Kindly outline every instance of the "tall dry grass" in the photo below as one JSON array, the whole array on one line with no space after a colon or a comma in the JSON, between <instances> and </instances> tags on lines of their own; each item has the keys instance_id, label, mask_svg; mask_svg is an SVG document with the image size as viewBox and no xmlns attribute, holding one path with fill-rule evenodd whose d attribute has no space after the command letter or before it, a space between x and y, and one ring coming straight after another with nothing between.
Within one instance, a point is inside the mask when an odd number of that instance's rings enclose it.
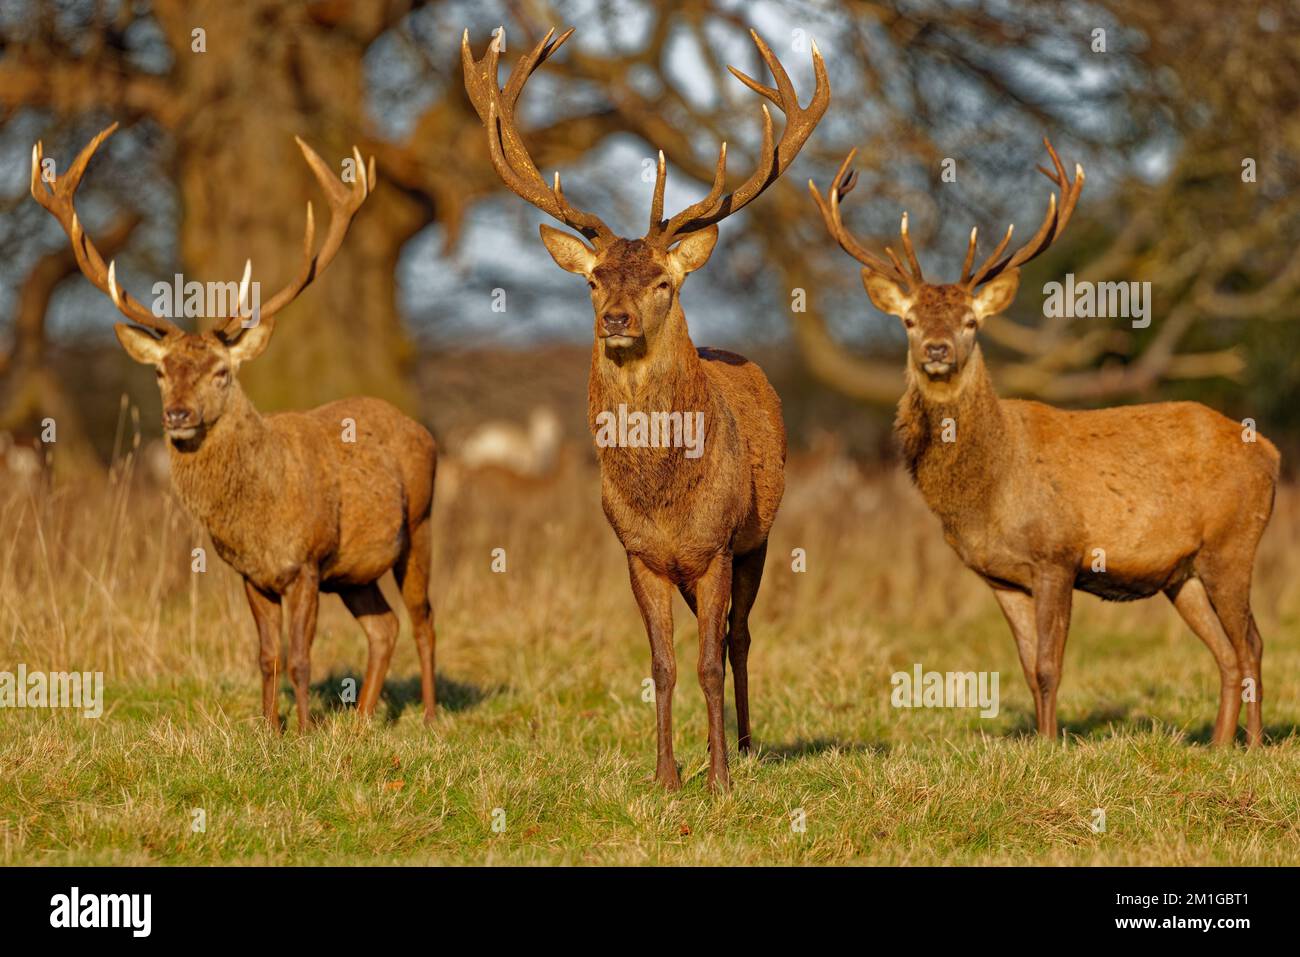
<instances>
[{"instance_id":1,"label":"tall dry grass","mask_svg":"<svg viewBox=\"0 0 1300 957\"><path fill-rule=\"evenodd\" d=\"M215 556L205 535L168 490L139 473L135 447L120 455L105 479L38 489L11 486L0 490L0 666L24 661L29 668L103 670L112 682L256 681L254 630L237 575ZM610 633L640 635L640 623L628 589L623 552L602 517L596 469L578 457L554 482L525 484L491 476L440 484L434 508L437 528L431 594L436 609L441 665L485 679L498 661L528 660L538 672L575 667L566 644L591 643L578 662L601 667L600 645ZM874 630L905 647L908 634L967 628L998 614L986 587L959 563L914 489L895 469L863 470L844 456L823 454L790 463L786 497L773 533L758 614L764 623L789 636L811 627L843 629L847 635ZM1255 610L1267 643L1289 640L1300 615L1300 494L1291 486L1280 488L1275 513L1258 554L1254 592ZM1078 596L1074 627L1113 635L1185 636L1188 655L1204 654L1164 600L1116 605ZM362 634L335 598L326 597L315 649L317 674L363 668ZM405 636L394 666L397 674L415 665ZM793 574L790 555L798 547L806 552L807 573ZM492 572L494 549L505 549L506 573ZM196 548L206 549L206 572L191 571ZM678 606L678 625L691 631L684 605ZM559 650L554 666L545 656Z\"/></svg>"}]
</instances>

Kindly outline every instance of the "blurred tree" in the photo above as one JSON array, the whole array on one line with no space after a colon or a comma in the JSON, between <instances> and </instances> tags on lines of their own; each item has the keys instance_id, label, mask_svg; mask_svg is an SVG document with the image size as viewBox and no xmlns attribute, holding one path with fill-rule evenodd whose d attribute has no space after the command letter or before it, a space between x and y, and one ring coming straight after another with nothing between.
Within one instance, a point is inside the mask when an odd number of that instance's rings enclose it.
<instances>
[{"instance_id":1,"label":"blurred tree","mask_svg":"<svg viewBox=\"0 0 1300 957\"><path fill-rule=\"evenodd\" d=\"M85 433L81 412L57 379L55 370L48 363L45 323L54 289L66 278L80 274L70 246L66 245L37 259L16 294L11 348L0 356L0 432L9 433L19 444L37 446L44 419L51 418L56 422L58 439L69 453L53 459L60 471L69 474L95 469L98 464ZM138 217L130 214L120 219L105 232L99 245L103 255L112 257L123 248L138 224Z\"/></svg>"},{"instance_id":2,"label":"blurred tree","mask_svg":"<svg viewBox=\"0 0 1300 957\"><path fill-rule=\"evenodd\" d=\"M179 216L177 259L190 279L233 279L251 255L256 277L274 288L293 268L311 180L291 141L298 133L329 160L346 156L353 142L379 159L380 183L327 276L285 314L282 334L244 376L255 397L269 408L314 404L346 393L369 392L410 407L410 345L395 299L394 276L403 245L433 222L452 245L468 208L501 189L460 82L459 31L467 23L479 49L498 20L525 44L554 24L577 23L580 33L551 67L553 95L525 133L541 166L565 169L585 159L613 133L631 133L705 190L719 139L731 142L734 170L749 168L759 129L752 96L724 71L728 61L753 74L760 67L744 33L755 25L805 80L807 41L819 37L832 73L833 108L799 161L824 185L852 146L863 174L849 215L857 232L889 241L905 207L931 270L955 273L970 223L991 239L1007 221L1038 222L1047 193L1033 172L1047 131L1068 161L1083 160L1090 179L1067 243L1036 262L1024 280L1026 291L1069 270L1079 278L1153 282L1153 324L1143 331L1104 321L1043 320L1036 295L986 329L997 381L1006 392L1085 402L1148 394L1165 382L1224 382L1252 365L1274 376L1279 388L1252 387L1262 413L1286 408L1285 385L1300 376L1276 369L1277 333L1243 333L1242 319L1294 319L1300 275L1300 192L1293 188L1300 145L1299 11L1282 0L1228 6L1214 0L978 3L689 0L423 2L419 0L67 0L9 0L0 7L0 115L10 132L34 115L65 163L79 143L68 132L108 116L126 120L158 172L140 190L174 187ZM720 251L727 265L706 274L740 315L783 315L810 370L824 383L866 402L892 404L902 388L899 331L870 312L853 266L826 236L798 176L790 176L750 209ZM415 117L396 135L373 115L375 74L366 62L376 52L414 67L392 93ZM9 388L29 409L49 404L50 377L29 390ZM28 356L44 325L26 317L15 348ZM137 296L160 276L123 272ZM957 162L956 184L940 177L944 158ZM790 309L794 289L807 290L805 312ZM40 365L11 358L8 374ZM1242 181L1246 159L1254 160L1255 182ZM53 250L58 227L41 225Z\"/></svg>"},{"instance_id":3,"label":"blurred tree","mask_svg":"<svg viewBox=\"0 0 1300 957\"><path fill-rule=\"evenodd\" d=\"M1224 6L1214 0L1140 4L1109 2L1064 6L1053 0L1029 0L1015 5L930 3L789 4L797 32L833 38L834 117L804 152L820 165L823 185L848 149L856 146L863 177L852 206L869 211L881 243L893 241L900 211L911 208L913 230L931 258L946 253L948 275L955 276L972 215L988 244L1006 222L1037 223L1048 193L1032 169L1043 160L1040 134L1050 131L1068 160L1084 159L1090 182L1071 241L1026 272L1025 290L1072 270L1079 281L1151 281L1155 299L1152 325L1141 332L1102 320L1043 319L1040 297L1023 293L1013 315L992 320L985 331L1003 391L1060 401L1089 402L1151 393L1162 381L1239 377L1246 368L1239 318L1296 319L1300 290L1300 192L1293 187L1300 148L1299 8L1280 2ZM823 382L865 401L892 405L902 388L899 358L876 359L846 348L829 316L869 310L852 264L831 244L802 189L783 181L754 210L750 237L763 246L759 260L777 272L775 300L788 306L793 289L810 290L806 312L789 312L795 338L810 368ZM626 67L573 55L574 71L598 76L629 123L702 181L709 180L708 142L697 155L687 140L734 125L732 104L724 97L708 110L660 68L664 93L649 102L626 90ZM743 17L698 15L685 21L706 50L712 25L744 25ZM955 158L963 171L955 189L940 178L944 158ZM707 57L718 90L726 79L718 59Z\"/></svg>"},{"instance_id":4,"label":"blurred tree","mask_svg":"<svg viewBox=\"0 0 1300 957\"><path fill-rule=\"evenodd\" d=\"M373 136L366 116L364 55L374 40L423 3L338 0L153 0L151 4L20 3L0 21L0 110L9 115L23 109L40 110L57 121L89 114L146 122L170 140L165 175L174 183L180 205L179 262L186 279L235 279L250 256L256 278L274 290L296 270L305 203L322 204L292 139L299 134L328 159L347 156L354 141L378 157L381 185L353 224L345 250L316 287L284 313L281 332L263 357L240 377L252 394L268 408L315 405L343 394L368 393L411 407L408 342L396 309L394 272L405 241L436 218L448 223L451 238L468 202L498 187L494 172L476 157L482 141L479 123L458 84L447 84L404 142L382 141ZM538 152L550 162L565 162L609 130L597 114L569 118L535 134ZM32 375L22 390L24 411L38 402L55 403L48 377ZM18 323L15 349L30 355L42 329L28 318ZM157 276L122 274L123 283L144 299ZM35 364L14 362L10 372L33 371ZM68 163L77 143L56 159Z\"/></svg>"}]
</instances>

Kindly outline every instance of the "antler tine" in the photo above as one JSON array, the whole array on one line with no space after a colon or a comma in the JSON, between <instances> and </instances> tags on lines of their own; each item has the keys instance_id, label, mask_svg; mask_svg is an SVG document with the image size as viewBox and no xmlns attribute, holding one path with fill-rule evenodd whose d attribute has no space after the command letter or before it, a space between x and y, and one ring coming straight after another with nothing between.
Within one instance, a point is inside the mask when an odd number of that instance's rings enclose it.
<instances>
[{"instance_id":1,"label":"antler tine","mask_svg":"<svg viewBox=\"0 0 1300 957\"><path fill-rule=\"evenodd\" d=\"M499 51L495 39L490 42L482 60L478 61L474 59L470 45L468 27L462 34L461 54L464 82L467 94L482 123L487 124L488 105L493 96L491 92L495 87Z\"/></svg>"},{"instance_id":2,"label":"antler tine","mask_svg":"<svg viewBox=\"0 0 1300 957\"><path fill-rule=\"evenodd\" d=\"M1068 179L1064 166L1047 136L1042 139L1055 168L1055 173L1040 166L1036 167L1057 187L1061 195L1059 203L1056 193L1049 194L1048 210L1041 225L1030 241L1004 260L998 261L1011 237L1010 227L1003 241L994 252L965 283L971 290L1010 269L1015 269L1039 255L1052 245L1061 234L1069 220L1080 196L1084 181L1084 172L1081 164L1076 164L1074 182Z\"/></svg>"},{"instance_id":3,"label":"antler tine","mask_svg":"<svg viewBox=\"0 0 1300 957\"><path fill-rule=\"evenodd\" d=\"M324 192L330 209L330 221L319 251L313 253L315 230L315 222L312 204L308 201L304 232L302 264L293 280L260 306L255 321L270 322L327 268L340 249L352 220L375 184L374 157L367 163L356 146L351 150L355 177L350 185L345 183L305 141L295 135L295 140L314 176ZM236 334L241 327L244 319L237 310L235 315L223 318L218 332L227 336ZM241 283L240 307L244 307L247 281ZM252 274L246 266L246 278Z\"/></svg>"},{"instance_id":4,"label":"antler tine","mask_svg":"<svg viewBox=\"0 0 1300 957\"><path fill-rule=\"evenodd\" d=\"M1014 224L1010 224L1007 229L1002 239L994 250L981 264L968 279L964 280L964 284L973 289L997 273L991 272L1011 240L1014 230ZM1054 207L1054 196L1051 203Z\"/></svg>"},{"instance_id":5,"label":"antler tine","mask_svg":"<svg viewBox=\"0 0 1300 957\"><path fill-rule=\"evenodd\" d=\"M1055 173L1050 172L1041 166L1036 167L1062 191L1062 196L1055 233L1062 233L1071 217L1080 195L1085 177L1081 164L1076 163L1074 183L1067 179L1064 166L1049 139L1045 135L1043 141L1055 166Z\"/></svg>"},{"instance_id":6,"label":"antler tine","mask_svg":"<svg viewBox=\"0 0 1300 957\"><path fill-rule=\"evenodd\" d=\"M568 223L575 222L584 224L589 223L603 224L597 219L575 209L568 201L564 194L561 181L561 175L558 170L553 173L553 182L552 191L564 215L564 221ZM581 228L595 228L585 226Z\"/></svg>"},{"instance_id":7,"label":"antler tine","mask_svg":"<svg viewBox=\"0 0 1300 957\"><path fill-rule=\"evenodd\" d=\"M902 242L909 266L917 284L924 283L923 272L913 247L908 226L909 222L908 213L904 212L901 219L900 230Z\"/></svg>"},{"instance_id":8,"label":"antler tine","mask_svg":"<svg viewBox=\"0 0 1300 957\"><path fill-rule=\"evenodd\" d=\"M834 189L841 198L852 190L856 185L858 178L858 174L856 169L851 170L846 174L842 165L840 172L840 177ZM852 150L845 162L846 163L852 158L857 150Z\"/></svg>"},{"instance_id":9,"label":"antler tine","mask_svg":"<svg viewBox=\"0 0 1300 957\"><path fill-rule=\"evenodd\" d=\"M711 190L706 198L678 214L661 227L655 221L647 238L665 246L671 244L678 236L714 225L749 204L785 172L817 125L829 105L830 91L825 65L816 43L812 43L812 57L816 82L813 96L807 108L800 107L796 90L780 61L756 32L751 30L751 35L761 56L774 78L776 88L764 86L730 65L728 70L747 87L777 105L785 115L786 121L780 140L774 146L770 111L763 104L763 140L758 168L737 189L723 197L720 189Z\"/></svg>"},{"instance_id":10,"label":"antler tine","mask_svg":"<svg viewBox=\"0 0 1300 957\"><path fill-rule=\"evenodd\" d=\"M963 264L959 282L963 284L967 282L971 276L971 270L976 252L977 236L977 227L972 227L969 237L968 248Z\"/></svg>"},{"instance_id":11,"label":"antler tine","mask_svg":"<svg viewBox=\"0 0 1300 957\"><path fill-rule=\"evenodd\" d=\"M775 89L763 85L734 67L728 65L728 71L753 91L767 98L783 110L785 104L794 101L797 105L797 95L786 70L768 46L752 28L750 33L764 61L772 74L777 85ZM815 61L820 58L814 42L813 46Z\"/></svg>"},{"instance_id":12,"label":"antler tine","mask_svg":"<svg viewBox=\"0 0 1300 957\"><path fill-rule=\"evenodd\" d=\"M34 199L56 218L69 238L79 270L101 291L108 294L120 312L132 323L165 336L179 332L179 327L165 318L155 316L151 310L128 294L117 285L113 263L106 263L83 228L75 209L75 193L91 160L104 141L116 131L118 123L114 122L100 132L83 148L63 175L55 177L48 185L42 177L43 145L39 140L33 147L30 189Z\"/></svg>"},{"instance_id":13,"label":"antler tine","mask_svg":"<svg viewBox=\"0 0 1300 957\"><path fill-rule=\"evenodd\" d=\"M513 116L513 111L527 79L555 52L565 43L574 32L575 28L571 28L552 41L556 29L551 28L530 53L523 57L512 71L506 87L502 91L503 104L509 116Z\"/></svg>"},{"instance_id":14,"label":"antler tine","mask_svg":"<svg viewBox=\"0 0 1300 957\"><path fill-rule=\"evenodd\" d=\"M649 226L650 231L660 227L662 223L664 196L666 177L666 163L663 151L659 149L658 154L655 186L652 198Z\"/></svg>"},{"instance_id":15,"label":"antler tine","mask_svg":"<svg viewBox=\"0 0 1300 957\"><path fill-rule=\"evenodd\" d=\"M309 200L306 207L302 263L293 281L264 304L260 304L252 316L254 324L261 322L273 322L275 315L304 289L325 266L316 267L319 257L313 257L315 226L313 206ZM219 335L229 338L238 335L245 317L242 312L250 306L249 292L252 278L252 263L248 259L240 283L237 303L238 307L235 315L223 317L217 330Z\"/></svg>"},{"instance_id":16,"label":"antler tine","mask_svg":"<svg viewBox=\"0 0 1300 957\"><path fill-rule=\"evenodd\" d=\"M924 282L924 277L912 247L908 227L908 214L906 211L902 214L900 226L900 235L908 261L907 267L903 264L899 257L889 245L885 246L885 251L895 268L899 273L907 276L911 285L919 285Z\"/></svg>"},{"instance_id":17,"label":"antler tine","mask_svg":"<svg viewBox=\"0 0 1300 957\"><path fill-rule=\"evenodd\" d=\"M896 272L901 275L907 277L909 285L911 285L913 278L912 274L905 268L897 255L890 246L886 246L885 250Z\"/></svg>"},{"instance_id":18,"label":"antler tine","mask_svg":"<svg viewBox=\"0 0 1300 957\"><path fill-rule=\"evenodd\" d=\"M709 192L704 198L682 210L666 223L661 220L652 219L651 228L648 235L659 238L665 246L671 243L675 234L679 231L682 224L696 217L703 216L716 209L719 204L725 183L727 145L725 140L720 147L715 169L715 176ZM772 138L772 131L770 115L764 106L765 125L764 130L764 155L769 157L768 162L769 170ZM659 187L657 182L656 191Z\"/></svg>"},{"instance_id":19,"label":"antler tine","mask_svg":"<svg viewBox=\"0 0 1300 957\"><path fill-rule=\"evenodd\" d=\"M494 37L481 60L476 61L470 48L468 30L462 36L462 61L466 91L487 131L490 155L495 169L505 184L518 195L598 245L604 245L616 239L613 233L596 215L576 209L564 197L556 178L554 186L547 186L514 123L514 109L528 78L575 32L571 28L556 38L552 28L530 52L520 57L503 88L498 87L497 73L500 50L500 32Z\"/></svg>"},{"instance_id":20,"label":"antler tine","mask_svg":"<svg viewBox=\"0 0 1300 957\"><path fill-rule=\"evenodd\" d=\"M857 150L852 150L846 157L836 175L828 199L823 198L812 179L808 182L809 188L828 230L844 251L863 264L868 270L886 276L912 289L913 279L896 260L891 264L865 249L844 226L840 210L840 198L856 185L857 172L849 169Z\"/></svg>"}]
</instances>

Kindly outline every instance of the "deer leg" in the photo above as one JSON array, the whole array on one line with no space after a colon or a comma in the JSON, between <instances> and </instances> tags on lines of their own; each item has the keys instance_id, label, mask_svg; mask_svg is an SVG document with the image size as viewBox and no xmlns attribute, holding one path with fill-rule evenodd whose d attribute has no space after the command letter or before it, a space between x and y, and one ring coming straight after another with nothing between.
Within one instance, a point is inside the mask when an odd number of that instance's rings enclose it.
<instances>
[{"instance_id":1,"label":"deer leg","mask_svg":"<svg viewBox=\"0 0 1300 957\"><path fill-rule=\"evenodd\" d=\"M1221 682L1220 703L1211 743L1217 747L1231 743L1235 735L1240 709L1240 661L1200 578L1193 577L1166 592L1183 619L1212 652L1219 667Z\"/></svg>"},{"instance_id":2,"label":"deer leg","mask_svg":"<svg viewBox=\"0 0 1300 957\"><path fill-rule=\"evenodd\" d=\"M1036 618L1034 598L1027 593L1009 589L993 588L993 592L1012 631L1022 668L1034 702L1036 726L1041 724L1042 709L1038 687L1037 669L1038 647Z\"/></svg>"},{"instance_id":3,"label":"deer leg","mask_svg":"<svg viewBox=\"0 0 1300 957\"><path fill-rule=\"evenodd\" d=\"M728 551L716 555L696 585L698 608L699 651L697 673L706 702L708 717L708 743L710 755L709 787L723 791L730 790L723 709L725 677L724 642L727 613L732 587L732 556Z\"/></svg>"},{"instance_id":4,"label":"deer leg","mask_svg":"<svg viewBox=\"0 0 1300 957\"><path fill-rule=\"evenodd\" d=\"M262 677L262 705L264 716L274 732L278 734L280 727L276 697L278 681L281 628L281 605L279 596L262 592L246 578L244 582L246 596L258 630L260 646L259 661Z\"/></svg>"},{"instance_id":5,"label":"deer leg","mask_svg":"<svg viewBox=\"0 0 1300 957\"><path fill-rule=\"evenodd\" d=\"M1244 679L1248 678L1253 686L1253 701L1247 702L1247 747L1257 747L1262 741L1262 684L1260 670L1262 655L1262 643L1250 607L1250 585L1253 550L1233 543L1228 552L1218 554L1198 572L1214 610L1233 649L1236 659L1234 701L1231 725L1225 744L1234 740L1245 690Z\"/></svg>"},{"instance_id":6,"label":"deer leg","mask_svg":"<svg viewBox=\"0 0 1300 957\"><path fill-rule=\"evenodd\" d=\"M348 609L365 631L368 641L368 660L358 704L358 713L363 717L369 717L374 713L390 663L399 629L399 620L386 601L377 583L339 591L340 596Z\"/></svg>"},{"instance_id":7,"label":"deer leg","mask_svg":"<svg viewBox=\"0 0 1300 957\"><path fill-rule=\"evenodd\" d=\"M1042 573L1037 580L1033 596L1037 637L1036 669L1038 700L1038 731L1041 736L1053 739L1057 736L1056 704L1065 644L1069 628L1072 603L1073 583L1073 570L1053 568Z\"/></svg>"},{"instance_id":8,"label":"deer leg","mask_svg":"<svg viewBox=\"0 0 1300 957\"><path fill-rule=\"evenodd\" d=\"M765 542L758 549L735 559L733 567L730 609L726 641L727 652L732 666L737 722L738 748L741 753L750 752L751 740L748 702L747 659L751 641L747 618L755 600L761 583L767 547Z\"/></svg>"},{"instance_id":9,"label":"deer leg","mask_svg":"<svg viewBox=\"0 0 1300 957\"><path fill-rule=\"evenodd\" d=\"M656 781L667 790L679 790L681 783L673 752L672 733L672 698L676 680L676 667L672 617L672 583L651 570L637 557L629 553L628 560L631 585L648 635L652 658L652 674L655 690L657 745Z\"/></svg>"},{"instance_id":10,"label":"deer leg","mask_svg":"<svg viewBox=\"0 0 1300 957\"><path fill-rule=\"evenodd\" d=\"M319 599L319 582L317 568L304 566L285 592L289 623L290 653L289 657L290 675L294 688L299 730L304 733L309 726L310 651L315 631Z\"/></svg>"},{"instance_id":11,"label":"deer leg","mask_svg":"<svg viewBox=\"0 0 1300 957\"><path fill-rule=\"evenodd\" d=\"M436 709L436 674L435 667L436 635L428 592L432 544L432 527L427 515L413 530L408 548L395 567L394 573L410 618L419 656L421 672L421 688L425 723L432 722Z\"/></svg>"},{"instance_id":12,"label":"deer leg","mask_svg":"<svg viewBox=\"0 0 1300 957\"><path fill-rule=\"evenodd\" d=\"M1252 748L1260 746L1263 740L1262 713L1262 638L1252 613L1249 613L1248 643L1250 656L1248 673L1254 680L1254 698L1247 702L1248 723L1247 728L1247 747Z\"/></svg>"}]
</instances>

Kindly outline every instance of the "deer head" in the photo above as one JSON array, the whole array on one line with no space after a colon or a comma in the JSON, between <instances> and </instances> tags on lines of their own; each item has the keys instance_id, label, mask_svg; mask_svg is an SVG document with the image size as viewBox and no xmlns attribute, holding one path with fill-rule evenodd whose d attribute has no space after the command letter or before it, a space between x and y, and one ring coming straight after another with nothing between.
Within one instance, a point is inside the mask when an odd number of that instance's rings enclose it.
<instances>
[{"instance_id":1,"label":"deer head","mask_svg":"<svg viewBox=\"0 0 1300 957\"><path fill-rule=\"evenodd\" d=\"M618 238L597 216L574 208L564 195L558 171L548 187L530 156L515 125L515 107L528 77L572 35L572 28L555 39L553 29L515 65L504 88L497 87L500 33L494 38L482 60L473 60L467 30L461 43L466 90L487 131L492 162L500 177L515 193L579 233L582 238L544 224L540 228L542 241L560 268L585 277L592 292L595 338L603 343L606 356L620 362L646 354L654 347L678 302L678 294L686 276L706 264L718 237L717 223L750 203L785 172L826 110L830 94L824 63L814 43L812 53L817 86L808 108L801 108L790 78L767 45L751 30L756 46L775 78L776 88L764 86L732 67L727 67L742 83L780 108L788 119L779 142L774 142L772 119L765 103L762 107L763 137L758 168L735 190L723 196L726 173L726 143L720 147L712 188L704 198L665 221L662 217L667 165L660 150L648 231L641 239Z\"/></svg>"},{"instance_id":2,"label":"deer head","mask_svg":"<svg viewBox=\"0 0 1300 957\"><path fill-rule=\"evenodd\" d=\"M106 263L81 225L74 207L74 196L88 165L98 148L118 128L115 122L92 139L66 171L48 184L42 179L42 143L33 146L31 184L32 196L59 221L71 241L75 259L86 278L109 297L128 322L115 324L116 337L133 360L154 366L161 392L164 430L175 443L197 442L217 422L229 404L234 378L240 366L261 354L270 342L277 314L294 299L327 267L338 251L353 217L375 183L374 159L366 169L355 146L356 181L346 186L302 139L294 138L326 195L332 215L321 249L313 255L315 226L312 205L308 202L303 245L303 263L296 277L256 310L251 309L252 260L247 261L232 314L213 317L218 323L209 331L187 332L165 317L159 316L119 286L113 261Z\"/></svg>"},{"instance_id":3,"label":"deer head","mask_svg":"<svg viewBox=\"0 0 1300 957\"><path fill-rule=\"evenodd\" d=\"M1009 307L1018 289L1019 267L1045 251L1062 233L1071 216L1084 184L1084 168L1076 164L1074 181L1069 180L1061 160L1048 140L1043 138L1055 169L1037 168L1061 190L1061 200L1052 192L1042 226L1028 243L1003 259L1015 227L1011 224L999 244L978 268L972 269L976 257L977 229L972 229L960 279L952 284L927 283L910 239L907 214L903 213L900 230L905 263L887 246L888 262L864 248L846 229L841 219L840 200L856 185L857 173L849 169L856 151L849 153L838 171L828 199L823 197L811 179L808 184L829 231L844 250L863 264L862 279L869 297L877 309L902 319L909 341L909 372L925 388L941 393L960 386L963 370L975 350L977 333L985 320Z\"/></svg>"}]
</instances>

